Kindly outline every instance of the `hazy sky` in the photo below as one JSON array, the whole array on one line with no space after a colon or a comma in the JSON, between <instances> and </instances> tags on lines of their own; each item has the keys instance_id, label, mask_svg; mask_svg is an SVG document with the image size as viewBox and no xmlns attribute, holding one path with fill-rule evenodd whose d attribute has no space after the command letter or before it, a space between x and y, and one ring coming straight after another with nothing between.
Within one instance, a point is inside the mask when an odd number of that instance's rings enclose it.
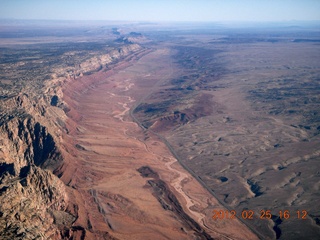
<instances>
[{"instance_id":1,"label":"hazy sky","mask_svg":"<svg viewBox=\"0 0 320 240\"><path fill-rule=\"evenodd\" d=\"M31 19L49 19L72 20L121 20L144 21L279 21L302 20L320 20L320 0L0 0L0 18Z\"/></svg>"}]
</instances>

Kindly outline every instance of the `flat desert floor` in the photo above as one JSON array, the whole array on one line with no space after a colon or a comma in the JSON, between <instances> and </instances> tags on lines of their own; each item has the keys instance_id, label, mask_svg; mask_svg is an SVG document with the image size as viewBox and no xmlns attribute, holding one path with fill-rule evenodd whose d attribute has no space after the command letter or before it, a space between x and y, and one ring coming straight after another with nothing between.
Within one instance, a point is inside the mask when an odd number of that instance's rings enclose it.
<instances>
[{"instance_id":1,"label":"flat desert floor","mask_svg":"<svg viewBox=\"0 0 320 240\"><path fill-rule=\"evenodd\" d=\"M246 220L248 224L254 224L255 228L267 238L294 239L303 238L312 239L316 236L320 236L319 221L319 189L320 185L319 176L320 163L319 112L319 84L318 78L319 70L318 60L320 55L319 46L280 44L272 46L265 44L253 44L249 46L244 46L230 53L222 53L229 60L227 73L215 82L217 89L206 100L212 107L210 114L200 119L178 127L165 135L184 163L188 165L219 197L224 202L240 213L246 208L254 214L253 220ZM270 211L272 215L270 220L261 217L266 211ZM283 219L285 210L290 215ZM306 214L305 218L301 218L302 211Z\"/></svg>"},{"instance_id":2,"label":"flat desert floor","mask_svg":"<svg viewBox=\"0 0 320 240\"><path fill-rule=\"evenodd\" d=\"M235 39L224 43L210 38L185 35L185 42L180 39L181 44L172 46L172 65L168 70L178 74L165 83L140 103L133 113L148 130L160 134L182 165L223 204L233 211L249 226L256 230L263 239L311 239L320 235L319 222L319 161L320 157L319 132L319 57L320 49L318 44L290 41L280 42L251 42L247 39Z\"/></svg>"},{"instance_id":3,"label":"flat desert floor","mask_svg":"<svg viewBox=\"0 0 320 240\"><path fill-rule=\"evenodd\" d=\"M71 184L79 190L82 195L81 199L88 199L81 208L84 212L77 221L82 227L86 225L95 231L108 231L113 236L120 239L196 239L257 239L256 235L237 219L213 220L213 209L226 209L184 169L180 166L160 138L151 132L143 131L130 117L130 109L139 102L172 77L174 73L170 66L170 51L165 48L155 50L137 61L133 61L130 66L115 68L110 72L101 72L77 79L75 84L79 85L93 78L97 81L84 90L79 92L73 91L73 86L69 86L68 94L72 96L75 112L70 114L77 122L75 129L66 139L76 146L75 159L76 170L72 177Z\"/></svg>"}]
</instances>

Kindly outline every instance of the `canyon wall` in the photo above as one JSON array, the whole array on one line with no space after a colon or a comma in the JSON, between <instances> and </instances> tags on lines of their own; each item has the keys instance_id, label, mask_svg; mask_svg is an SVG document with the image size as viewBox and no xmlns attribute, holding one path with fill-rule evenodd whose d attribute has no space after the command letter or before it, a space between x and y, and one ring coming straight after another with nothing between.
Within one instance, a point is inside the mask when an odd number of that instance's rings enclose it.
<instances>
[{"instance_id":1,"label":"canyon wall","mask_svg":"<svg viewBox=\"0 0 320 240\"><path fill-rule=\"evenodd\" d=\"M136 44L129 44L83 61L80 65L66 68L58 68L54 69L55 74L41 86L39 95L39 89L28 86L17 96L2 100L2 104L6 107L6 111L2 112L0 118L0 239L67 239L71 238L82 239L85 233L81 227L72 225L78 217L78 208L72 199L76 190L68 185L59 178L67 166L69 150L63 145L64 137L70 130L66 127L67 113L72 108L63 101L63 88L77 81L77 77L94 72L107 69L122 59L142 48Z\"/></svg>"}]
</instances>

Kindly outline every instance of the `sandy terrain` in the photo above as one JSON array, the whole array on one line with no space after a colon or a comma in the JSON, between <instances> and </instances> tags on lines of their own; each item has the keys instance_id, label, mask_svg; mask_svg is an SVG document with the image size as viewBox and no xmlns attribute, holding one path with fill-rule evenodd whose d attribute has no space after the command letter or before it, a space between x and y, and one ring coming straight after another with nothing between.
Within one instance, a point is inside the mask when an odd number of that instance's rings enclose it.
<instances>
[{"instance_id":1,"label":"sandy terrain","mask_svg":"<svg viewBox=\"0 0 320 240\"><path fill-rule=\"evenodd\" d=\"M221 53L221 59L228 61L226 73L221 76L219 80L209 82L217 87L212 91L208 93L207 98L201 104L212 106L211 112L205 116L195 120L191 119L186 123L182 121L174 123L169 132L162 132L185 164L193 170L218 197L222 201L239 213L245 209L252 210L255 214L254 220L244 220L249 224L253 224L255 229L265 236L263 238L298 239L302 237L311 239L320 234L318 222L319 208L318 198L319 178L319 125L317 101L319 97L316 79L319 71L318 61L319 46L280 44L275 45L261 44L244 45L232 50ZM273 216L271 220L259 218L261 210L270 210ZM287 211L291 213L290 218L279 221L280 212ZM298 219L297 213L307 209L308 214L305 219ZM186 110L179 110L192 116L188 111L198 109L193 114L198 115L199 108L190 107ZM162 124L167 120L163 117L156 122ZM193 84L199 80L192 80Z\"/></svg>"},{"instance_id":2,"label":"sandy terrain","mask_svg":"<svg viewBox=\"0 0 320 240\"><path fill-rule=\"evenodd\" d=\"M0 110L1 140L0 155L1 236L23 236L32 239L45 233L45 238L104 239L253 239L257 236L263 239L317 239L320 235L319 174L320 162L320 65L319 30L306 27L270 28L234 29L205 25L171 26L130 24L115 28L112 23L102 26L60 25L53 29L42 22L38 28L25 23L1 28L0 85ZM231 219L232 211L236 211L238 219ZM254 212L251 219L241 213ZM261 215L261 211L269 211L268 217ZM222 211L217 220L211 218ZM34 197L32 205L26 203Z\"/></svg>"},{"instance_id":3,"label":"sandy terrain","mask_svg":"<svg viewBox=\"0 0 320 240\"><path fill-rule=\"evenodd\" d=\"M65 135L65 146L70 154L69 166L65 166L65 174L61 178L65 180L70 179L70 185L77 189L80 194L76 200L81 214L76 223L87 230L87 237L102 236L106 231L115 238L124 239L209 239L209 235L215 239L256 239L255 235L243 224L235 219L212 220L212 209L224 209L193 177L180 166L170 152L157 136L143 130L129 118L129 109L150 94L155 87L160 88L161 84L174 74L170 66L169 55L165 49L159 49L144 56L138 61L131 61L131 66L123 65L106 72L101 72L80 78L74 83L65 89L65 99L73 109L68 114L74 120L69 122L69 135Z\"/></svg>"},{"instance_id":4,"label":"sandy terrain","mask_svg":"<svg viewBox=\"0 0 320 240\"><path fill-rule=\"evenodd\" d=\"M320 235L319 189L320 147L320 50L318 29L294 27L284 28L224 29L211 26L192 30L193 26L171 28L156 26L123 25L119 36L118 28L98 27L64 27L58 31L41 24L41 28L35 31L24 25L1 28L0 85L1 165L0 169L1 217L0 235L34 238L45 233L45 238L104 239L253 239L317 239ZM36 196L31 206L25 203ZM239 219L231 219L235 210ZM251 219L241 213L253 213ZM268 218L260 212L269 211ZM216 220L211 219L222 209Z\"/></svg>"},{"instance_id":5,"label":"sandy terrain","mask_svg":"<svg viewBox=\"0 0 320 240\"><path fill-rule=\"evenodd\" d=\"M217 199L231 210L235 210L238 215L248 210L254 213L251 219L241 219L256 230L263 239L298 239L302 237L311 238L319 235L319 206L317 193L319 186L319 80L319 45L291 42L272 44L268 43L236 44L229 42L225 45L208 43L202 38L201 42L181 44L172 46L173 61L168 69L174 73L171 79L153 91L147 98L143 99L133 112L145 128L158 134L181 164ZM268 210L272 215L268 220L259 214ZM282 218L284 210L292 214L286 219ZM308 212L303 220L300 215L302 210ZM185 40L191 39L187 34Z\"/></svg>"}]
</instances>

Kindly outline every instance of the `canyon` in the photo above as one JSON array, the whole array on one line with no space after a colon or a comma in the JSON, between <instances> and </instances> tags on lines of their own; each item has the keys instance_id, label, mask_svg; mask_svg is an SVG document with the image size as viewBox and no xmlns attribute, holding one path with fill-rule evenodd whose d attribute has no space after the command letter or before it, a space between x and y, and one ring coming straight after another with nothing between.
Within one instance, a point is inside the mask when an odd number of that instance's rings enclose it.
<instances>
[{"instance_id":1,"label":"canyon","mask_svg":"<svg viewBox=\"0 0 320 240\"><path fill-rule=\"evenodd\" d=\"M249 41L240 31L236 37L228 31L217 34L216 29L199 32L181 29L177 32L143 26L130 27L102 26L66 28L58 31L69 32L63 37L53 37L54 29L40 29L39 37L22 37L3 28L1 43L0 111L0 239L272 239L285 239L312 238L319 235L319 206L317 202L319 154L319 68L318 59L319 47L313 42L289 41L294 33L277 37L261 36L255 31ZM260 210L271 210L271 218L261 219ZM213 216L217 212L230 213L236 212L235 217ZM278 212L288 210L292 218L282 219ZM307 211L304 220L293 216L294 212ZM254 211L254 219L246 219L241 212Z\"/></svg>"}]
</instances>

